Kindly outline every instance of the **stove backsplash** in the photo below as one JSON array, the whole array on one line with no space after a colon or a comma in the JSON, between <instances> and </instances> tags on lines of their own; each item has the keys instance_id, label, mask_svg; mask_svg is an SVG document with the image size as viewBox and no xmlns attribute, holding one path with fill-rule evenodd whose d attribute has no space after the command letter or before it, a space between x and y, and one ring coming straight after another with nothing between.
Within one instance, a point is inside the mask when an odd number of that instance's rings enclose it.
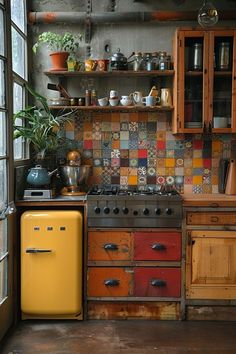
<instances>
[{"instance_id":1,"label":"stove backsplash","mask_svg":"<svg viewBox=\"0 0 236 354\"><path fill-rule=\"evenodd\" d=\"M142 188L159 184L166 184L173 185L182 193L218 193L218 172L219 160L222 156L229 157L236 154L232 150L235 145L232 134L206 135L197 134L175 135L171 134L171 120L166 113L140 112L130 113L122 112L102 113L84 113L76 118L74 124L66 126L66 137L70 139L72 148L79 148L83 155L83 163L93 165L92 174L89 179L89 184L106 185L119 185L125 188L135 186Z\"/></svg>"}]
</instances>

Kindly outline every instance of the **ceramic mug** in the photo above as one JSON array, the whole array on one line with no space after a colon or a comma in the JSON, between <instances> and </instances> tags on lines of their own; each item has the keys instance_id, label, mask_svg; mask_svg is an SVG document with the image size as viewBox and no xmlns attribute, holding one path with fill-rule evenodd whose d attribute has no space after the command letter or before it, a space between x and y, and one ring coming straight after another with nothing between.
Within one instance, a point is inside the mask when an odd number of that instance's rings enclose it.
<instances>
[{"instance_id":1,"label":"ceramic mug","mask_svg":"<svg viewBox=\"0 0 236 354\"><path fill-rule=\"evenodd\" d=\"M158 97L151 96L147 96L142 98L142 103L145 103L146 106L154 106L158 103L160 102L160 98Z\"/></svg>"},{"instance_id":2,"label":"ceramic mug","mask_svg":"<svg viewBox=\"0 0 236 354\"><path fill-rule=\"evenodd\" d=\"M142 99L143 97L142 92L138 91L136 91L132 93L132 97L135 105L140 106L144 105L143 104Z\"/></svg>"},{"instance_id":3,"label":"ceramic mug","mask_svg":"<svg viewBox=\"0 0 236 354\"><path fill-rule=\"evenodd\" d=\"M116 100L118 97L118 92L115 90L111 90L110 93L110 98L113 99L115 98Z\"/></svg>"},{"instance_id":4,"label":"ceramic mug","mask_svg":"<svg viewBox=\"0 0 236 354\"><path fill-rule=\"evenodd\" d=\"M117 98L110 98L109 101L110 105L113 106L117 106L119 102L119 99Z\"/></svg>"},{"instance_id":5,"label":"ceramic mug","mask_svg":"<svg viewBox=\"0 0 236 354\"><path fill-rule=\"evenodd\" d=\"M90 59L86 59L85 62L85 71L94 71L96 68L97 64L97 60Z\"/></svg>"},{"instance_id":6,"label":"ceramic mug","mask_svg":"<svg viewBox=\"0 0 236 354\"><path fill-rule=\"evenodd\" d=\"M108 98L106 97L102 98L99 98L98 101L99 105L102 106L106 106L108 103Z\"/></svg>"},{"instance_id":7,"label":"ceramic mug","mask_svg":"<svg viewBox=\"0 0 236 354\"><path fill-rule=\"evenodd\" d=\"M97 61L97 71L107 71L108 69L109 60L107 59L100 59L98 60Z\"/></svg>"},{"instance_id":8,"label":"ceramic mug","mask_svg":"<svg viewBox=\"0 0 236 354\"><path fill-rule=\"evenodd\" d=\"M169 88L162 88L161 91L161 105L165 107L169 107L172 106L172 102L171 91Z\"/></svg>"}]
</instances>

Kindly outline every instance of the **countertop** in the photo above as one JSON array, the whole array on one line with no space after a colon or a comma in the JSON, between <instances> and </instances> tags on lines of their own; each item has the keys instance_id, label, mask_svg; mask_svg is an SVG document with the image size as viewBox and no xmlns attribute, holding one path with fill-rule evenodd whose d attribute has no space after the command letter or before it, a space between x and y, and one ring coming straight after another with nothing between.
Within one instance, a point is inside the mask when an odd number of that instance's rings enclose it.
<instances>
[{"instance_id":1,"label":"countertop","mask_svg":"<svg viewBox=\"0 0 236 354\"><path fill-rule=\"evenodd\" d=\"M45 199L43 198L38 198L36 199L32 198L20 200L16 201L16 206L20 206L18 207L25 206L23 207L32 206L72 206L70 205L77 206L85 206L86 204L87 196L85 195L81 195L83 196L68 196L62 197L64 196L58 196L54 198Z\"/></svg>"}]
</instances>

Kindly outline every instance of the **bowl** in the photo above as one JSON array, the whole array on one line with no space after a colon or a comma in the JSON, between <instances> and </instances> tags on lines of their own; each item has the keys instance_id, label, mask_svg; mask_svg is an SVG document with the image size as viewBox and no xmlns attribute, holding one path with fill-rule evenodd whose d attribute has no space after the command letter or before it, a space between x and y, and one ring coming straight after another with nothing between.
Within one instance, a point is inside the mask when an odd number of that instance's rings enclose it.
<instances>
[{"instance_id":1,"label":"bowl","mask_svg":"<svg viewBox=\"0 0 236 354\"><path fill-rule=\"evenodd\" d=\"M67 166L60 166L58 170L61 180L64 186L68 187L73 186L78 186L81 184L85 183L89 175L91 167L90 165L75 166L71 166L65 165Z\"/></svg>"}]
</instances>

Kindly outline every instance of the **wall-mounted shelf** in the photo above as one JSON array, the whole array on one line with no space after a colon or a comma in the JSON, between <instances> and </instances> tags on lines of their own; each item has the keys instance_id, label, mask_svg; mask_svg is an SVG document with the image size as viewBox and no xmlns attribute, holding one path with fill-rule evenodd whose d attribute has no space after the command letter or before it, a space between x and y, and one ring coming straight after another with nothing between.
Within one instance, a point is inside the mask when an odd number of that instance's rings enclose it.
<instances>
[{"instance_id":1,"label":"wall-mounted shelf","mask_svg":"<svg viewBox=\"0 0 236 354\"><path fill-rule=\"evenodd\" d=\"M50 77L54 76L61 77L73 77L86 76L84 77L90 76L99 78L100 77L119 77L124 76L143 77L164 76L174 76L174 70L154 70L152 71L72 71L45 71L44 74Z\"/></svg>"},{"instance_id":2,"label":"wall-mounted shelf","mask_svg":"<svg viewBox=\"0 0 236 354\"><path fill-rule=\"evenodd\" d=\"M153 112L158 111L169 112L173 111L173 106L168 107L156 106L149 107L145 106L107 106L103 107L99 106L49 106L51 110L52 109L60 110L63 109L68 109L82 111L130 111L128 112L144 111Z\"/></svg>"}]
</instances>

